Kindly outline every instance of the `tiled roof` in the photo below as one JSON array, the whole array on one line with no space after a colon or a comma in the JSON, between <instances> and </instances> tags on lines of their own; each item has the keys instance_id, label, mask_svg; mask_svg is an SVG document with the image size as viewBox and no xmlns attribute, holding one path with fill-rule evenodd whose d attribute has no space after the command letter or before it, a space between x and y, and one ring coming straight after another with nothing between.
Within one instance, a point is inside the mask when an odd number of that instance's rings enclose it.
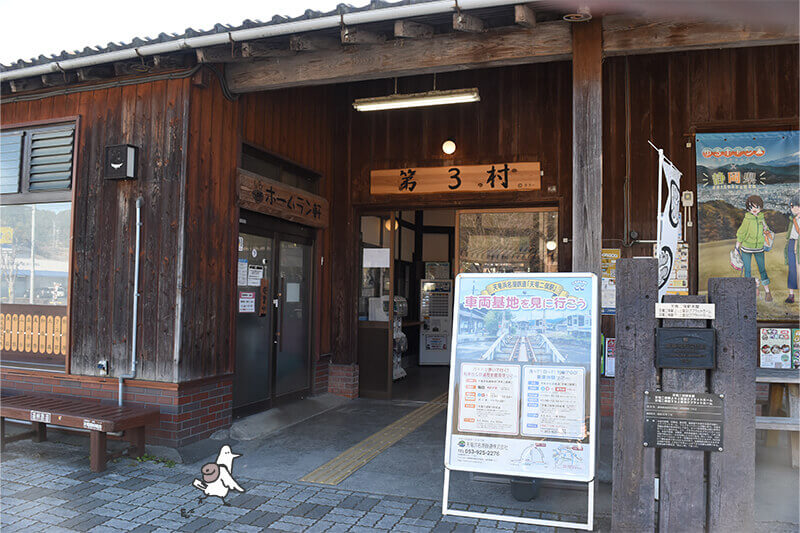
<instances>
[{"instance_id":1,"label":"tiled roof","mask_svg":"<svg viewBox=\"0 0 800 533\"><path fill-rule=\"evenodd\" d=\"M182 34L172 33L160 33L156 38L144 37L137 37L126 43L122 42L116 43L110 42L104 46L85 47L83 50L70 52L63 51L59 54L48 56L43 55L27 60L20 59L8 65L0 65L0 71L7 71L59 61L109 52L139 47L146 45L206 35L230 32L245 29L274 25L329 16L413 4L427 3L435 0L400 0L393 2L389 2L381 0L372 0L369 4L359 7L354 7L348 4L341 3L333 10L326 12L307 10L301 15L293 18L275 15L268 21L253 20L247 19L237 26L217 23L211 30L200 30L189 27Z\"/></svg>"}]
</instances>

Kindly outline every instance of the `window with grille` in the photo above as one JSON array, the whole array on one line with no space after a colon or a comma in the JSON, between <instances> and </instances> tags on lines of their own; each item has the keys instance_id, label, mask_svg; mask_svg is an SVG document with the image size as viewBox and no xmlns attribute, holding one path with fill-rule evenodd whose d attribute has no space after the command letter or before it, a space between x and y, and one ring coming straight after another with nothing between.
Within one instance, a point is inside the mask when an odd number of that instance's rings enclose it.
<instances>
[{"instance_id":1,"label":"window with grille","mask_svg":"<svg viewBox=\"0 0 800 533\"><path fill-rule=\"evenodd\" d=\"M70 244L71 236L73 163L75 148L76 123L70 122L0 131L0 365L63 370L69 346L68 306L70 271Z\"/></svg>"},{"instance_id":2,"label":"window with grille","mask_svg":"<svg viewBox=\"0 0 800 533\"><path fill-rule=\"evenodd\" d=\"M24 195L28 193L50 191L69 191L72 185L73 163L75 139L75 123L61 124L3 131L0 135L0 195L17 194ZM3 202L8 203L11 198L4 197Z\"/></svg>"}]
</instances>

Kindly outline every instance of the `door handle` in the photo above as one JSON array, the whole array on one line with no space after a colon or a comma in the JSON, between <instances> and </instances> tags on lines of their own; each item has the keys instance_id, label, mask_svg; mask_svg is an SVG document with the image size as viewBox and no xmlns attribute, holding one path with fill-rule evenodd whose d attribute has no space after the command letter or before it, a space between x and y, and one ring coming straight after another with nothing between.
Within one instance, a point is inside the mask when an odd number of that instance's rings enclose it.
<instances>
[{"instance_id":1,"label":"door handle","mask_svg":"<svg viewBox=\"0 0 800 533\"><path fill-rule=\"evenodd\" d=\"M283 317L284 305L285 283L286 285L285 277L282 276L280 280L280 287L277 300L278 304L278 308L277 312L278 318L278 322L276 330L277 341L278 345L278 350L282 350L282 331Z\"/></svg>"}]
</instances>

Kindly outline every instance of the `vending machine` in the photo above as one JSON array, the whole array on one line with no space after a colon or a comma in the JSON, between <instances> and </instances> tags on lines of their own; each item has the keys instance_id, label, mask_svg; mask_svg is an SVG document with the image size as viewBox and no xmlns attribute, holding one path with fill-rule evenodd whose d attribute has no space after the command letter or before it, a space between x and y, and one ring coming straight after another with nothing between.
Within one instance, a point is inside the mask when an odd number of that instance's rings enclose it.
<instances>
[{"instance_id":1,"label":"vending machine","mask_svg":"<svg viewBox=\"0 0 800 533\"><path fill-rule=\"evenodd\" d=\"M421 322L420 337L420 352L419 359L420 365L448 365L450 361L453 300L453 280L445 280L425 279L421 281L420 306L420 318Z\"/></svg>"}]
</instances>

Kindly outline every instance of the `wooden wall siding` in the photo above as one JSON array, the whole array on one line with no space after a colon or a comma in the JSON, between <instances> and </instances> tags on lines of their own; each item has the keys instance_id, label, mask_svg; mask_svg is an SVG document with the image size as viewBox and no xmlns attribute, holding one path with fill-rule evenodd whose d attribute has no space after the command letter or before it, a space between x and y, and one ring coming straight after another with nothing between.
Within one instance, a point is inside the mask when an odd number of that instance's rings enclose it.
<instances>
[{"instance_id":1,"label":"wooden wall siding","mask_svg":"<svg viewBox=\"0 0 800 533\"><path fill-rule=\"evenodd\" d=\"M34 101L2 105L3 125L80 115L80 124L76 174L73 183L75 189L72 270L70 371L75 374L98 375L96 364L99 359L108 359L111 375L130 372L131 309L133 288L135 201L138 196L144 197L140 280L138 378L156 381L172 381L174 372L173 346L175 322L175 292L166 288L174 287L177 274L177 232L186 133L184 122L189 87L187 80L173 80L86 92ZM102 170L105 145L129 143L140 147L139 180L109 181L103 179Z\"/></svg>"},{"instance_id":2,"label":"wooden wall siding","mask_svg":"<svg viewBox=\"0 0 800 533\"><path fill-rule=\"evenodd\" d=\"M638 231L641 239L656 239L655 219L658 157L647 141L664 148L666 154L683 173L682 190L696 190L694 148L686 146L694 127L699 131L737 131L759 129L765 130L791 127L792 119L797 129L798 103L798 45L711 50L637 56L606 58L604 63L603 208L603 227L604 247L619 247L624 235L624 184L626 173L626 148L630 159L630 211L631 229ZM644 255L650 251L652 245L638 245L623 251L623 256ZM696 232L689 229L690 250L696 249ZM626 109L626 62L628 71L629 109ZM626 144L626 121L630 121L630 144ZM696 255L692 252L690 270L695 268Z\"/></svg>"},{"instance_id":3,"label":"wooden wall siding","mask_svg":"<svg viewBox=\"0 0 800 533\"><path fill-rule=\"evenodd\" d=\"M346 133L346 114L349 104L344 86L323 86L245 94L240 101L242 116L242 140L322 175L318 194L326 198L331 204L335 188L346 188L347 176L344 169L347 154ZM325 258L317 282L320 300L317 307L318 340L317 355L331 353L331 316L336 317L339 304L333 302L334 294L342 292L341 286L331 291L331 270L337 268L338 261L333 261L332 235L338 235L337 240L341 240L344 231L340 225L345 218L346 203L332 213L329 229L317 230L315 265L320 265L320 258Z\"/></svg>"},{"instance_id":4,"label":"wooden wall siding","mask_svg":"<svg viewBox=\"0 0 800 533\"><path fill-rule=\"evenodd\" d=\"M240 140L240 118L239 105L225 99L216 79L212 77L203 86L193 85L190 108L185 195L186 201L184 234L181 241L185 249L183 257L183 278L180 284L181 318L180 345L180 364L176 374L177 382L228 373L233 370L234 322L236 242L238 231L236 200L236 172Z\"/></svg>"},{"instance_id":5,"label":"wooden wall siding","mask_svg":"<svg viewBox=\"0 0 800 533\"><path fill-rule=\"evenodd\" d=\"M395 111L360 113L352 111L352 132L353 204L366 207L396 206L405 201L405 207L478 207L532 205L570 204L572 158L571 147L571 64L567 62L549 63L440 74L436 82L439 89L478 87L481 97L479 103ZM372 169L493 163L503 161L540 161L544 173L540 190L525 192L512 191L487 195L448 193L446 201L436 194L425 197L370 196L368 172ZM382 80L354 85L354 98L390 94L393 90L393 80ZM426 91L432 88L432 75L400 79L399 93ZM442 141L452 137L458 147L453 157L447 157L441 150ZM561 234L568 235L571 231L571 216L567 209L559 221ZM564 267L570 264L569 247L562 247L560 261ZM557 187L555 192L548 191L551 186Z\"/></svg>"}]
</instances>

